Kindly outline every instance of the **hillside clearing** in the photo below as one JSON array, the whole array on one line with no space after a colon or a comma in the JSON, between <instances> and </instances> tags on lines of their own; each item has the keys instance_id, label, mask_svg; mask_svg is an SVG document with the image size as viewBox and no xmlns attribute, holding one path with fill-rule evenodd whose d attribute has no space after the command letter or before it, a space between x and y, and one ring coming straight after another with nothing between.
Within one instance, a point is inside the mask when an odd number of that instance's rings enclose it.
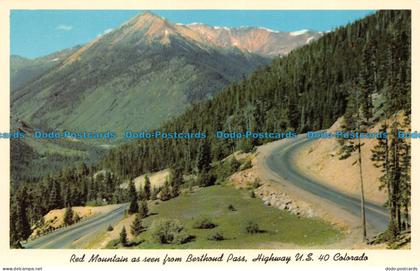
<instances>
[{"instance_id":1,"label":"hillside clearing","mask_svg":"<svg viewBox=\"0 0 420 271\"><path fill-rule=\"evenodd\" d=\"M145 231L133 240L137 248L249 248L260 248L265 245L270 246L271 242L286 244L290 247L307 247L333 243L340 239L342 235L340 231L332 226L318 219L310 218L300 218L287 212L265 206L261 200L249 197L249 191L236 189L230 186L222 186L218 185L183 194L177 198L157 204L150 204L151 215L143 220L143 224L148 228L154 220L163 218L172 219L178 219L184 226L188 234L194 237L192 241L178 245L162 245L152 241L149 231ZM217 226L210 229L194 229L194 223L203 217L207 218ZM248 234L245 229L250 221L257 223L262 232L256 234ZM209 241L208 237L220 232L226 240L220 241ZM113 248L116 241L108 243L108 248ZM233 206L235 210L228 209L229 205Z\"/></svg>"}]
</instances>

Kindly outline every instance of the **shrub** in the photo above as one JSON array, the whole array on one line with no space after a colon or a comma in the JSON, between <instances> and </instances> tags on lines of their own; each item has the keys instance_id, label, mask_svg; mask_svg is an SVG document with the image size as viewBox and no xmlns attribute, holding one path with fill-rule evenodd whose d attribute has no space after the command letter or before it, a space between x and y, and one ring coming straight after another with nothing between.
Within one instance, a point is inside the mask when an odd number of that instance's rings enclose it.
<instances>
[{"instance_id":1,"label":"shrub","mask_svg":"<svg viewBox=\"0 0 420 271\"><path fill-rule=\"evenodd\" d=\"M212 174L210 173L212 172L201 172L198 177L199 183L201 187L206 187L214 185L216 182L216 176Z\"/></svg>"},{"instance_id":2,"label":"shrub","mask_svg":"<svg viewBox=\"0 0 420 271\"><path fill-rule=\"evenodd\" d=\"M190 236L186 232L183 225L179 220L173 219L159 219L153 221L150 227L150 233L155 242L162 244L182 244L188 242Z\"/></svg>"},{"instance_id":3,"label":"shrub","mask_svg":"<svg viewBox=\"0 0 420 271\"><path fill-rule=\"evenodd\" d=\"M107 229L107 231L113 231L114 227L113 229L112 225L109 225Z\"/></svg>"},{"instance_id":4,"label":"shrub","mask_svg":"<svg viewBox=\"0 0 420 271\"><path fill-rule=\"evenodd\" d=\"M229 160L228 164L229 168L229 175L233 174L235 172L240 168L241 164L235 157L233 157Z\"/></svg>"},{"instance_id":5,"label":"shrub","mask_svg":"<svg viewBox=\"0 0 420 271\"><path fill-rule=\"evenodd\" d=\"M238 149L244 152L245 153L247 153L253 151L254 147L250 140L248 140L242 139L244 140L240 140L237 144Z\"/></svg>"},{"instance_id":6,"label":"shrub","mask_svg":"<svg viewBox=\"0 0 420 271\"><path fill-rule=\"evenodd\" d=\"M221 241L225 240L225 238L223 234L224 233L218 232L211 234L207 239L211 241Z\"/></svg>"},{"instance_id":7,"label":"shrub","mask_svg":"<svg viewBox=\"0 0 420 271\"><path fill-rule=\"evenodd\" d=\"M74 223L73 218L73 214L74 214L73 210L70 205L66 208L64 215L63 222L64 220L64 225L69 226L67 225L72 225Z\"/></svg>"},{"instance_id":8,"label":"shrub","mask_svg":"<svg viewBox=\"0 0 420 271\"><path fill-rule=\"evenodd\" d=\"M387 230L384 232L383 237L384 241L391 242L395 241L398 235L399 231L397 226L395 222L396 221L391 221L388 226Z\"/></svg>"},{"instance_id":9,"label":"shrub","mask_svg":"<svg viewBox=\"0 0 420 271\"><path fill-rule=\"evenodd\" d=\"M160 189L155 187L156 186L154 186L151 193L151 200L157 200L158 197L157 197L160 191Z\"/></svg>"},{"instance_id":10,"label":"shrub","mask_svg":"<svg viewBox=\"0 0 420 271\"><path fill-rule=\"evenodd\" d=\"M254 222L250 221L250 223L249 221L246 227L246 232L250 234L256 234L261 232L261 231L258 224Z\"/></svg>"},{"instance_id":11,"label":"shrub","mask_svg":"<svg viewBox=\"0 0 420 271\"><path fill-rule=\"evenodd\" d=\"M252 186L252 188L256 189L260 187L262 185L260 180L257 178L256 178L253 183Z\"/></svg>"},{"instance_id":12,"label":"shrub","mask_svg":"<svg viewBox=\"0 0 420 271\"><path fill-rule=\"evenodd\" d=\"M240 162L235 159L235 157L230 158L224 161L218 162L216 166L212 169L212 173L213 177L216 181L216 184L220 184L224 182L227 178L236 172L240 166Z\"/></svg>"},{"instance_id":13,"label":"shrub","mask_svg":"<svg viewBox=\"0 0 420 271\"><path fill-rule=\"evenodd\" d=\"M231 204L229 204L228 209L231 211L236 211L236 208Z\"/></svg>"},{"instance_id":14,"label":"shrub","mask_svg":"<svg viewBox=\"0 0 420 271\"><path fill-rule=\"evenodd\" d=\"M138 236L144 229L141 219L142 218L140 214L136 214L135 218L132 223L131 226L131 232L134 236Z\"/></svg>"},{"instance_id":15,"label":"shrub","mask_svg":"<svg viewBox=\"0 0 420 271\"><path fill-rule=\"evenodd\" d=\"M250 193L250 197L252 198L256 198L256 196L254 190L251 190Z\"/></svg>"},{"instance_id":16,"label":"shrub","mask_svg":"<svg viewBox=\"0 0 420 271\"><path fill-rule=\"evenodd\" d=\"M80 221L81 219L81 218L78 213L75 213L73 219L74 223L76 223Z\"/></svg>"},{"instance_id":17,"label":"shrub","mask_svg":"<svg viewBox=\"0 0 420 271\"><path fill-rule=\"evenodd\" d=\"M247 159L244 163L240 165L239 169L240 171L245 170L251 168L252 168L252 164L251 160Z\"/></svg>"},{"instance_id":18,"label":"shrub","mask_svg":"<svg viewBox=\"0 0 420 271\"><path fill-rule=\"evenodd\" d=\"M200 218L194 223L193 227L197 229L211 229L216 227L216 225L208 218L207 218L203 217L205 218Z\"/></svg>"}]
</instances>

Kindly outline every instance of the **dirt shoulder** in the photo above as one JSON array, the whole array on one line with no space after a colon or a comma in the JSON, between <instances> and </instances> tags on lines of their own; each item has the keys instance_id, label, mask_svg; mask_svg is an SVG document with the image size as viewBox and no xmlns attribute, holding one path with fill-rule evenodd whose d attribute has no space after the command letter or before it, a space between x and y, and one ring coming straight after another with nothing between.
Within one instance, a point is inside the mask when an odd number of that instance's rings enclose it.
<instances>
[{"instance_id":1,"label":"dirt shoulder","mask_svg":"<svg viewBox=\"0 0 420 271\"><path fill-rule=\"evenodd\" d=\"M262 199L266 205L281 209L287 210L300 216L311 217L317 217L326 221L341 229L345 235L343 239L337 243L321 248L333 248L358 249L362 248L377 249L385 249L384 245L369 246L362 243L361 236L360 218L345 211L331 202L318 197L291 184L274 173L268 168L265 162L266 158L271 154L271 152L282 144L287 144L289 140L295 139L286 139L269 143L259 147L257 151L257 154L253 160L253 167L244 171L238 172L231 176L230 179L234 186L239 187L246 187L252 184L257 178L261 185L255 190L256 196ZM264 247L278 247L279 244L264 244ZM289 207L285 208L284 203L289 202Z\"/></svg>"},{"instance_id":2,"label":"dirt shoulder","mask_svg":"<svg viewBox=\"0 0 420 271\"><path fill-rule=\"evenodd\" d=\"M345 160L340 160L340 147L336 139L333 138L329 139L318 139L306 145L295 154L294 159L295 164L301 171L315 179L319 182L345 193L358 197L360 193L359 167L356 161L357 157L357 152ZM375 167L371 159L371 151L377 143L376 139L362 139L362 164L364 184L365 199L372 202L382 205L386 202L387 195L386 191L379 189L380 183L379 179L382 173L380 168ZM333 133L340 129L341 118L331 128L326 131ZM377 132L381 124L380 122L369 131L372 132Z\"/></svg>"},{"instance_id":3,"label":"dirt shoulder","mask_svg":"<svg viewBox=\"0 0 420 271\"><path fill-rule=\"evenodd\" d=\"M66 208L61 208L63 209L58 209L52 210L45 215L43 219L44 219L44 223L35 227L33 227L32 232L31 238L36 238L36 237L50 232L60 228L64 227L64 216ZM120 205L107 205L105 206L80 206L72 207L73 213L74 216L78 216L80 219L84 219L88 217L105 213L110 212L118 207Z\"/></svg>"}]
</instances>

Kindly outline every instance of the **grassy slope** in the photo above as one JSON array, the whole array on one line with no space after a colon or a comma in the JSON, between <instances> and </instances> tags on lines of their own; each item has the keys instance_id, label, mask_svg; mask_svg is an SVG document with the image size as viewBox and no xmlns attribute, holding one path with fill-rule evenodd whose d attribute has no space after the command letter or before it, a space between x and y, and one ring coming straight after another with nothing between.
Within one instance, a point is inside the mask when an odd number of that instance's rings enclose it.
<instances>
[{"instance_id":1,"label":"grassy slope","mask_svg":"<svg viewBox=\"0 0 420 271\"><path fill-rule=\"evenodd\" d=\"M149 226L154 219L165 218L179 219L191 235L196 236L194 241L181 245L160 245L151 241L151 237L147 231L142 233L134 242L143 241L136 248L258 248L272 242L288 243L292 246L307 246L329 244L337 241L341 237L341 233L331 225L317 219L300 218L283 211L273 208L264 206L261 200L250 197L248 192L244 190L238 190L228 186L214 186L201 189L193 193L184 194L172 200L151 206L151 215L144 220L144 225ZM203 216L211 218L212 222L218 225L215 229L193 229L194 220ZM245 228L249 221L254 221L258 223L263 233L251 235L246 233ZM229 240L219 241L210 241L206 238L214 232L221 232ZM229 203L233 205L238 211L228 210ZM112 247L112 241L107 247Z\"/></svg>"}]
</instances>

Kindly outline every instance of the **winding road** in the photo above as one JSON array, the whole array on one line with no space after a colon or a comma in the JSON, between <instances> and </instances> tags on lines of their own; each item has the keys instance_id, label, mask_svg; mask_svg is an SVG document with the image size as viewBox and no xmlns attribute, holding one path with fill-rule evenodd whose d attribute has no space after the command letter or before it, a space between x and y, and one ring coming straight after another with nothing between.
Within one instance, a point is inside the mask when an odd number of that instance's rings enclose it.
<instances>
[{"instance_id":1,"label":"winding road","mask_svg":"<svg viewBox=\"0 0 420 271\"><path fill-rule=\"evenodd\" d=\"M361 208L360 199L348 194L346 194L331 187L325 185L319 182L298 169L294 163L294 159L296 152L307 144L311 143L311 140L302 135L300 138L289 140L288 144L282 144L277 147L266 157L264 162L269 170L283 180L288 182L297 187L323 199L327 200L338 206L342 209L356 216L360 217ZM372 233L378 233L383 231L387 228L388 222L388 212L386 208L377 204L371 202L365 201L366 220L371 229Z\"/></svg>"},{"instance_id":2,"label":"winding road","mask_svg":"<svg viewBox=\"0 0 420 271\"><path fill-rule=\"evenodd\" d=\"M106 231L107 227L110 225L114 225L124 217L124 213L128 206L128 204L123 204L111 211L106 213L97 215L87 218L76 224L63 228L57 230L53 232L23 244L24 247L28 249L48 249L75 248L72 244L82 238L86 238L86 241L95 238L96 234Z\"/></svg>"},{"instance_id":3,"label":"winding road","mask_svg":"<svg viewBox=\"0 0 420 271\"><path fill-rule=\"evenodd\" d=\"M262 161L267 169L271 171L271 176L278 176L273 180L279 182L285 181L296 187L323 199L327 200L353 215L360 217L360 199L344 193L323 184L314 179L298 169L294 163L294 156L298 150L312 141L301 135L299 138L290 140L274 148ZM97 234L106 231L107 225L113 225L123 218L124 213L129 204L122 204L109 212L91 217L71 226L57 230L51 233L28 242L24 244L24 248L45 249L72 248L76 248L81 245L75 245L76 242L83 238L83 243L95 238ZM386 229L388 222L387 209L374 203L365 201L366 213L366 219L371 233L377 233Z\"/></svg>"}]
</instances>

